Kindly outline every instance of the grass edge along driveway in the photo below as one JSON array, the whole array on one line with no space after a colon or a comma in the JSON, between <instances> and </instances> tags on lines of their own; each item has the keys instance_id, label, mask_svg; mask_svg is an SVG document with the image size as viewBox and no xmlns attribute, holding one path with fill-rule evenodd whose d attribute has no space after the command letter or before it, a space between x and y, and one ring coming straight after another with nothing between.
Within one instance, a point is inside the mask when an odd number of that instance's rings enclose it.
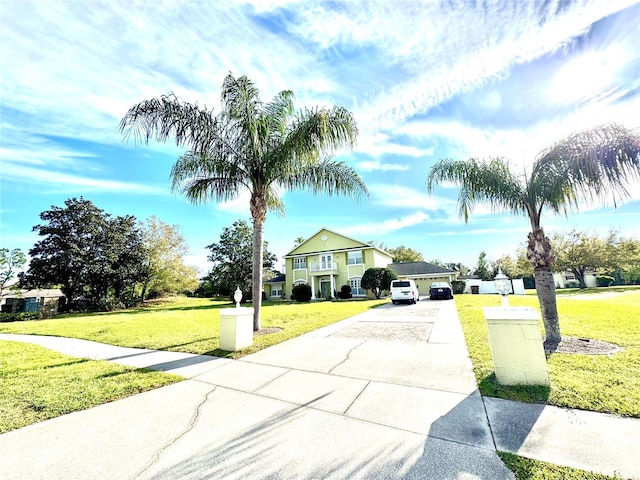
<instances>
[{"instance_id":1,"label":"grass edge along driveway","mask_svg":"<svg viewBox=\"0 0 640 480\"><path fill-rule=\"evenodd\" d=\"M123 366L105 361L100 361L71 357L33 344L2 340L0 344L0 434L65 414L89 408L184 380L180 376L143 369Z\"/></svg>"},{"instance_id":2,"label":"grass edge along driveway","mask_svg":"<svg viewBox=\"0 0 640 480\"><path fill-rule=\"evenodd\" d=\"M609 355L583 355L555 353L546 357L551 381L551 387L533 386L503 386L498 384L495 379L486 323L482 311L483 306L500 306L500 298L496 295L458 295L455 300L481 394L488 396L535 403L546 403L551 405L627 416L640 417L640 355L640 317L636 314L640 309L640 289L621 291L602 289L590 289L583 294L558 295L558 307L562 335L602 340L622 347L623 351ZM529 306L539 311L537 297L530 295L509 297L510 306Z\"/></svg>"}]
</instances>

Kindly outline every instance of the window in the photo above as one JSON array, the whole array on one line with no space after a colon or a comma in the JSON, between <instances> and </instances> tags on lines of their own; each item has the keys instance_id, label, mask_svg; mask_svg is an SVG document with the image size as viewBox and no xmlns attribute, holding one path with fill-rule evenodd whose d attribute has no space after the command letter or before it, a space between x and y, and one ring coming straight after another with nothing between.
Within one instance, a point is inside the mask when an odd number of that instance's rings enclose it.
<instances>
[{"instance_id":1,"label":"window","mask_svg":"<svg viewBox=\"0 0 640 480\"><path fill-rule=\"evenodd\" d=\"M362 296L366 295L364 290L361 286L361 277L354 277L349 280L349 283L352 290L352 292L351 292L353 296Z\"/></svg>"},{"instance_id":2,"label":"window","mask_svg":"<svg viewBox=\"0 0 640 480\"><path fill-rule=\"evenodd\" d=\"M304 257L295 257L293 260L294 266L294 270L297 269L306 269L306 258Z\"/></svg>"},{"instance_id":3,"label":"window","mask_svg":"<svg viewBox=\"0 0 640 480\"><path fill-rule=\"evenodd\" d=\"M321 270L328 270L332 268L332 254L324 254L326 255L321 255L320 260L320 265Z\"/></svg>"},{"instance_id":4,"label":"window","mask_svg":"<svg viewBox=\"0 0 640 480\"><path fill-rule=\"evenodd\" d=\"M280 286L273 286L271 292L271 297L282 297L283 293L282 287Z\"/></svg>"},{"instance_id":5,"label":"window","mask_svg":"<svg viewBox=\"0 0 640 480\"><path fill-rule=\"evenodd\" d=\"M355 264L363 264L363 255L362 251L355 251L351 252L348 252L348 264L352 265Z\"/></svg>"}]
</instances>

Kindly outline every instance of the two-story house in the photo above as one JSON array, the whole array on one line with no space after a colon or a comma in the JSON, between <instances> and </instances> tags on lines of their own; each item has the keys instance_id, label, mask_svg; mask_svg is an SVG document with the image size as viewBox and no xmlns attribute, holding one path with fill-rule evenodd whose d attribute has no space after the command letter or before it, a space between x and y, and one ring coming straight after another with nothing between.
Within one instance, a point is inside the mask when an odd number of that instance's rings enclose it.
<instances>
[{"instance_id":1,"label":"two-story house","mask_svg":"<svg viewBox=\"0 0 640 480\"><path fill-rule=\"evenodd\" d=\"M350 285L353 297L364 297L368 295L361 286L361 279L366 269L374 267L387 267L392 261L392 255L376 247L350 238L327 229L323 228L284 256L286 270L284 288L285 294L290 294L294 285L301 284L310 284L312 291L312 299L321 298L335 298L335 292L340 291L342 285Z\"/></svg>"}]
</instances>

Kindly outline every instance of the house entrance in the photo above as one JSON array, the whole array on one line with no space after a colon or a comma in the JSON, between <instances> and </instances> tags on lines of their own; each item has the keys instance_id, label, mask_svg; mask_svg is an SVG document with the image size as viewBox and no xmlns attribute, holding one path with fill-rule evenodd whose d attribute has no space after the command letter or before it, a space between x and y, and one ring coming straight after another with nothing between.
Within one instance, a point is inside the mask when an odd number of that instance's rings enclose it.
<instances>
[{"instance_id":1,"label":"house entrance","mask_svg":"<svg viewBox=\"0 0 640 480\"><path fill-rule=\"evenodd\" d=\"M331 291L331 282L328 280L321 280L320 282L320 286L321 298L325 298L325 299L333 296L332 292Z\"/></svg>"}]
</instances>

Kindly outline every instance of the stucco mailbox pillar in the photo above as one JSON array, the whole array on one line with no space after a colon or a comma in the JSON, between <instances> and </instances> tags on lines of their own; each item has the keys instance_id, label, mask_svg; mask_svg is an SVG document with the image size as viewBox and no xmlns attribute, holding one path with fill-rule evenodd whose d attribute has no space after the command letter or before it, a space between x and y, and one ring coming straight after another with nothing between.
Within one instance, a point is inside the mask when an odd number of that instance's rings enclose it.
<instances>
[{"instance_id":1,"label":"stucco mailbox pillar","mask_svg":"<svg viewBox=\"0 0 640 480\"><path fill-rule=\"evenodd\" d=\"M222 309L220 312L220 349L228 351L236 351L249 346L253 345L253 308L245 307L238 307L234 308Z\"/></svg>"},{"instance_id":2,"label":"stucco mailbox pillar","mask_svg":"<svg viewBox=\"0 0 640 480\"><path fill-rule=\"evenodd\" d=\"M539 325L539 314L535 309L527 307L484 307L483 311L488 326L489 336L496 377L499 383L505 385L525 384L530 385L551 385Z\"/></svg>"}]
</instances>

